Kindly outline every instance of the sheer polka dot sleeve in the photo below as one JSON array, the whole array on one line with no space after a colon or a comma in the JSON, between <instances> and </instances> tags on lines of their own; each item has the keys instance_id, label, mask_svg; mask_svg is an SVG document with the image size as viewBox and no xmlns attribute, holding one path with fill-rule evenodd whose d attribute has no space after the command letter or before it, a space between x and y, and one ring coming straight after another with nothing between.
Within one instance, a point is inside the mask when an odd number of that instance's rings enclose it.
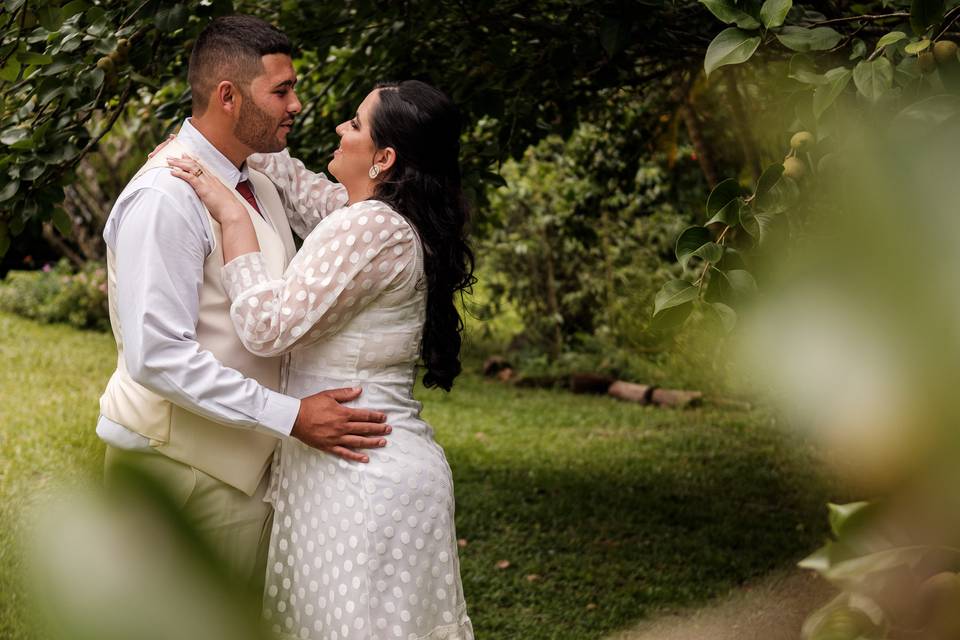
<instances>
[{"instance_id":1,"label":"sheer polka dot sleeve","mask_svg":"<svg viewBox=\"0 0 960 640\"><path fill-rule=\"evenodd\" d=\"M232 302L230 313L237 332L245 346L253 353L266 356L278 355L294 347L305 346L335 332L382 292L394 285L398 286L414 276L416 265L415 235L409 223L385 204L375 201L365 201L334 212L312 231L280 280L271 280L259 252L242 255L225 265L222 272L225 287Z\"/></svg>"},{"instance_id":2,"label":"sheer polka dot sleeve","mask_svg":"<svg viewBox=\"0 0 960 640\"><path fill-rule=\"evenodd\" d=\"M277 153L251 155L247 161L249 167L268 176L280 192L291 228L300 238L305 238L320 221L329 214L346 205L348 198L345 187L328 179L323 173L315 173L308 170L302 162L291 157L287 149Z\"/></svg>"}]
</instances>

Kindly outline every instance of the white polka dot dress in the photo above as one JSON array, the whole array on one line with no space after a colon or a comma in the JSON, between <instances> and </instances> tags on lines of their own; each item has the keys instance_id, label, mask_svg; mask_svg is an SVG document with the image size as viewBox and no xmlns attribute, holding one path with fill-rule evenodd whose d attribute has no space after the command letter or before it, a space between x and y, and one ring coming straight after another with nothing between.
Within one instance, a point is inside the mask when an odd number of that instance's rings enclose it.
<instances>
[{"instance_id":1,"label":"white polka dot dress","mask_svg":"<svg viewBox=\"0 0 960 640\"><path fill-rule=\"evenodd\" d=\"M383 203L369 200L330 212L338 198L311 198L323 177L311 174L277 153L269 174L281 189L287 206L299 206L302 219L325 217L309 235L281 280L270 280L258 252L239 257L225 266L223 274L232 302L231 315L239 335L251 352L269 355L291 351L286 393L299 397L334 387L363 386L361 398L349 404L385 411L393 430L384 449L368 450L369 464L353 463L310 448L293 439L284 441L275 456L269 497L275 508L264 598L264 617L279 637L324 640L472 640L474 636L462 591L454 523L454 495L450 469L429 425L419 419L421 405L411 396L427 304L420 241L407 221ZM282 163L287 182L274 177ZM311 206L320 213L304 213Z\"/></svg>"}]
</instances>

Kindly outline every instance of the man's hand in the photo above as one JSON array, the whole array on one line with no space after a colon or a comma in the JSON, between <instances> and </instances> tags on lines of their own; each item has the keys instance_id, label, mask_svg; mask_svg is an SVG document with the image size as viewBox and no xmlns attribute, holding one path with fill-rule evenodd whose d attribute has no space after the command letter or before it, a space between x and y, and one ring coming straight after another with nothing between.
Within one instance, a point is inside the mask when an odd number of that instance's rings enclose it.
<instances>
[{"instance_id":1,"label":"man's hand","mask_svg":"<svg viewBox=\"0 0 960 640\"><path fill-rule=\"evenodd\" d=\"M370 462L367 456L352 449L360 448L378 448L386 445L385 435L391 433L391 427L385 424L386 416L381 412L343 407L341 403L351 401L360 395L361 389L342 388L320 392L302 399L300 411L290 434L311 447L334 454L348 460L360 462Z\"/></svg>"}]
</instances>

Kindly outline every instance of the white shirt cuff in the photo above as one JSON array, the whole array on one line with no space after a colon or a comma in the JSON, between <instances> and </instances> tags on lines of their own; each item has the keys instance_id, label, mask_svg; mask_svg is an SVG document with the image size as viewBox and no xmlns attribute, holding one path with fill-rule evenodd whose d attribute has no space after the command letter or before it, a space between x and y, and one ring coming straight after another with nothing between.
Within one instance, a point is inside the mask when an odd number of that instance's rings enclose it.
<instances>
[{"instance_id":1,"label":"white shirt cuff","mask_svg":"<svg viewBox=\"0 0 960 640\"><path fill-rule=\"evenodd\" d=\"M258 421L259 425L273 435L282 439L289 437L299 412L301 401L297 399L267 389L267 400Z\"/></svg>"}]
</instances>

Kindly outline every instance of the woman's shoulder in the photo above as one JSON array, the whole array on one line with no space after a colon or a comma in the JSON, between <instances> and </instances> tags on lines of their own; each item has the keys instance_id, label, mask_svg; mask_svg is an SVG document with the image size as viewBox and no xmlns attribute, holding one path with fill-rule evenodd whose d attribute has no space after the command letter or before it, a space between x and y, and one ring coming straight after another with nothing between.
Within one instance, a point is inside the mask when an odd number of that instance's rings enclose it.
<instances>
[{"instance_id":1,"label":"woman's shoulder","mask_svg":"<svg viewBox=\"0 0 960 640\"><path fill-rule=\"evenodd\" d=\"M351 204L339 210L327 219L333 218L345 228L349 228L343 223L348 223L350 227L355 226L379 230L385 229L407 231L412 232L412 227L407 219L388 204L380 200L370 199Z\"/></svg>"}]
</instances>

